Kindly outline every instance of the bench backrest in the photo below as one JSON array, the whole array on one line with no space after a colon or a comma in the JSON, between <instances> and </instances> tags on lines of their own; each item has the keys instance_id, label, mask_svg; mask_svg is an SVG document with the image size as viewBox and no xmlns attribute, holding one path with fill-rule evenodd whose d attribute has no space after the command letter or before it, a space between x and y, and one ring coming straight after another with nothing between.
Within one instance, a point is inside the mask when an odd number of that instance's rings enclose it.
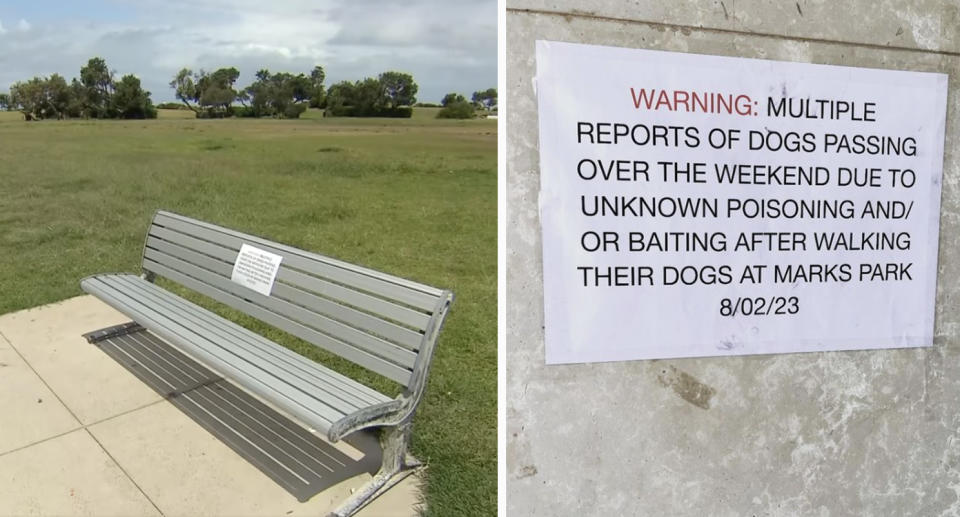
<instances>
[{"instance_id":1,"label":"bench backrest","mask_svg":"<svg viewBox=\"0 0 960 517\"><path fill-rule=\"evenodd\" d=\"M144 272L166 278L225 304L379 374L419 391L424 380L438 332L453 297L450 292L403 279L165 211L159 211L154 217L145 242L142 264ZM230 280L241 244L247 244L283 257L271 294L266 296Z\"/></svg>"}]
</instances>

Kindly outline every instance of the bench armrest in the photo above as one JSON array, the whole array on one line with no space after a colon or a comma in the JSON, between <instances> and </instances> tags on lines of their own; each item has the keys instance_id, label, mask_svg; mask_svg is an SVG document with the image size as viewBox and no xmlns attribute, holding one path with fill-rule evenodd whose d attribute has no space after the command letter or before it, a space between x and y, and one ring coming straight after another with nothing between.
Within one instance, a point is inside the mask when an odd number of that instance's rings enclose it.
<instances>
[{"instance_id":1,"label":"bench armrest","mask_svg":"<svg viewBox=\"0 0 960 517\"><path fill-rule=\"evenodd\" d=\"M410 383L404 393L395 400L367 407L345 417L334 423L328 431L328 438L334 442L355 431L366 428L381 426L394 426L411 419L424 394L433 353L439 333L454 298L453 292L445 291L438 301L436 308L425 332L423 343L412 372Z\"/></svg>"},{"instance_id":2,"label":"bench armrest","mask_svg":"<svg viewBox=\"0 0 960 517\"><path fill-rule=\"evenodd\" d=\"M344 417L333 424L328 431L327 436L331 442L336 442L345 436L359 430L371 427L387 425L394 425L400 421L405 412L403 411L405 404L403 400L398 399L366 407Z\"/></svg>"}]
</instances>

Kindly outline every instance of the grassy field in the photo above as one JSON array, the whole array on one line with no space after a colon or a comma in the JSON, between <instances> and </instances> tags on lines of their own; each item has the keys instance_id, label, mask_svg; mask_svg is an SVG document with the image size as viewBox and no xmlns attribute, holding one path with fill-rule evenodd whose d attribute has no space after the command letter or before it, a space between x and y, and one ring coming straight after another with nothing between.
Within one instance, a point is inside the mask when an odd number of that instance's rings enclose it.
<instances>
[{"instance_id":1,"label":"grassy field","mask_svg":"<svg viewBox=\"0 0 960 517\"><path fill-rule=\"evenodd\" d=\"M437 123L441 122L435 120L440 108L415 108L413 114L412 120L426 123L430 121ZM188 109L176 110L163 109L158 111L160 119L164 120L177 119L195 119L194 113ZM323 110L315 109L309 109L301 115L301 120L312 120L323 119ZM382 124L391 120L387 119L353 119L353 122L361 125L365 123L376 124ZM4 120L4 116L19 119L20 117L19 113L6 113L0 112L0 120ZM410 122L410 120L398 120L401 122ZM342 122L343 119L338 119Z\"/></svg>"},{"instance_id":2,"label":"grassy field","mask_svg":"<svg viewBox=\"0 0 960 517\"><path fill-rule=\"evenodd\" d=\"M158 121L56 121L24 123L17 112L0 114L0 314L80 295L79 279L98 272L137 271L145 231L155 210L163 208L454 291L457 298L438 347L424 403L415 417L414 453L429 464L426 496L429 515L492 515L496 513L496 120L437 121L429 111L418 110L414 119L324 119L313 111L300 120L194 120L189 112L164 111ZM325 353L213 303L203 303L292 348L357 376L379 389L398 394L400 386L328 357Z\"/></svg>"}]
</instances>

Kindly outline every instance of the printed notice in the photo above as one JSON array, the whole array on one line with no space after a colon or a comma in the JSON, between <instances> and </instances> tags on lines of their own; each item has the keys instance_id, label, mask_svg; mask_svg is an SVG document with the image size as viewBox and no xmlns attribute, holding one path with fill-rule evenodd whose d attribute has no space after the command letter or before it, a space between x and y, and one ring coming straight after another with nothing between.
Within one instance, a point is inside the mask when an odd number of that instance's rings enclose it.
<instances>
[{"instance_id":1,"label":"printed notice","mask_svg":"<svg viewBox=\"0 0 960 517\"><path fill-rule=\"evenodd\" d=\"M231 280L261 294L270 296L274 282L282 260L282 256L271 253L246 244L242 244L232 271Z\"/></svg>"},{"instance_id":2,"label":"printed notice","mask_svg":"<svg viewBox=\"0 0 960 517\"><path fill-rule=\"evenodd\" d=\"M546 362L555 363L930 346L933 334L947 84L947 75L721 57L538 41L536 86L539 108Z\"/></svg>"}]
</instances>

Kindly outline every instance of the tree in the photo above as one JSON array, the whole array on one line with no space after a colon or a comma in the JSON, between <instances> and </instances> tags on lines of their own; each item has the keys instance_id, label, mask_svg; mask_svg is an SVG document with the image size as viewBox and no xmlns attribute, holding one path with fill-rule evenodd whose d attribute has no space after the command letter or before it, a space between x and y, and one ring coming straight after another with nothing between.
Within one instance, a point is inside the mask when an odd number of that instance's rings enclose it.
<instances>
[{"instance_id":1,"label":"tree","mask_svg":"<svg viewBox=\"0 0 960 517\"><path fill-rule=\"evenodd\" d=\"M442 104L443 108L437 112L437 118L467 119L475 117L475 109L474 105L467 101L463 95L456 93L448 93L442 100Z\"/></svg>"},{"instance_id":2,"label":"tree","mask_svg":"<svg viewBox=\"0 0 960 517\"><path fill-rule=\"evenodd\" d=\"M416 94L419 88L410 74L393 71L383 72L379 77L379 80L382 90L384 104L386 108L391 109L401 106L412 106L416 101Z\"/></svg>"},{"instance_id":3,"label":"tree","mask_svg":"<svg viewBox=\"0 0 960 517\"><path fill-rule=\"evenodd\" d=\"M397 72L385 72L377 78L366 78L352 83L344 81L331 86L326 95L326 113L335 116L372 116L409 117L413 111L408 107L416 102L417 85L409 74Z\"/></svg>"},{"instance_id":4,"label":"tree","mask_svg":"<svg viewBox=\"0 0 960 517\"><path fill-rule=\"evenodd\" d=\"M272 116L280 118L298 118L307 107L307 102L310 98L312 86L310 78L303 74L295 76L289 73L279 73L271 74L266 68L256 72L256 81L243 90L247 98L249 98L252 116Z\"/></svg>"},{"instance_id":5,"label":"tree","mask_svg":"<svg viewBox=\"0 0 960 517\"><path fill-rule=\"evenodd\" d=\"M324 88L325 72L322 66L316 65L310 73L310 78L312 89L312 93L310 101L310 107L319 108L325 104L325 93Z\"/></svg>"},{"instance_id":6,"label":"tree","mask_svg":"<svg viewBox=\"0 0 960 517\"><path fill-rule=\"evenodd\" d=\"M11 95L14 103L19 106L26 120L38 120L58 115L54 100L53 90L48 79L35 77L27 81L15 83L11 88Z\"/></svg>"},{"instance_id":7,"label":"tree","mask_svg":"<svg viewBox=\"0 0 960 517\"><path fill-rule=\"evenodd\" d=\"M287 73L278 73L270 75L269 72L264 82L265 86L262 91L267 95L267 104L270 109L271 115L282 119L287 113L289 106L294 100L294 88L291 80L293 76Z\"/></svg>"},{"instance_id":8,"label":"tree","mask_svg":"<svg viewBox=\"0 0 960 517\"><path fill-rule=\"evenodd\" d=\"M10 90L12 98L12 102L19 106L26 120L30 120L42 118L44 110L45 99L43 95L40 79L36 77L25 82L18 82L12 85Z\"/></svg>"},{"instance_id":9,"label":"tree","mask_svg":"<svg viewBox=\"0 0 960 517\"><path fill-rule=\"evenodd\" d=\"M383 90L382 82L377 79L371 78L367 78L361 81L357 81L354 86L354 96L352 100L352 104L356 111L355 115L362 116L367 116L375 114L378 110L384 108L385 96Z\"/></svg>"},{"instance_id":10,"label":"tree","mask_svg":"<svg viewBox=\"0 0 960 517\"><path fill-rule=\"evenodd\" d=\"M110 113L110 98L113 93L114 87L113 73L108 68L104 59L97 57L89 59L87 65L81 68L80 75L80 81L85 89L85 110L88 115L98 118L114 117L115 113Z\"/></svg>"},{"instance_id":11,"label":"tree","mask_svg":"<svg viewBox=\"0 0 960 517\"><path fill-rule=\"evenodd\" d=\"M342 81L331 86L328 90L326 96L326 107L331 113L336 114L346 106L352 105L354 95L354 83L347 81Z\"/></svg>"},{"instance_id":12,"label":"tree","mask_svg":"<svg viewBox=\"0 0 960 517\"><path fill-rule=\"evenodd\" d=\"M48 106L50 110L50 116L55 116L61 119L67 117L67 112L71 102L72 91L64 78L58 74L53 74L45 81L43 86Z\"/></svg>"},{"instance_id":13,"label":"tree","mask_svg":"<svg viewBox=\"0 0 960 517\"><path fill-rule=\"evenodd\" d=\"M124 75L116 85L115 92L112 97L113 109L121 118L134 119L156 118L157 113L150 98L150 92L143 90L141 86L141 81L135 75Z\"/></svg>"},{"instance_id":14,"label":"tree","mask_svg":"<svg viewBox=\"0 0 960 517\"><path fill-rule=\"evenodd\" d=\"M175 91L175 96L198 116L213 117L223 117L232 115L231 106L240 93L233 88L240 74L236 67L221 68L211 73L202 70L196 73L188 68L181 69L169 84Z\"/></svg>"},{"instance_id":15,"label":"tree","mask_svg":"<svg viewBox=\"0 0 960 517\"><path fill-rule=\"evenodd\" d=\"M189 68L182 68L176 75L173 80L169 83L170 87L174 89L176 98L185 104L191 110L198 114L200 112L190 102L199 103L199 96L196 82L194 79L194 74Z\"/></svg>"},{"instance_id":16,"label":"tree","mask_svg":"<svg viewBox=\"0 0 960 517\"><path fill-rule=\"evenodd\" d=\"M270 74L268 70L262 69L255 74L256 79L255 82L243 89L244 95L249 101L252 114L257 117L272 115L270 100L269 84Z\"/></svg>"},{"instance_id":17,"label":"tree","mask_svg":"<svg viewBox=\"0 0 960 517\"><path fill-rule=\"evenodd\" d=\"M497 105L497 92L496 88L488 88L490 89L475 92L473 93L472 100L475 104L486 109L491 109L492 107Z\"/></svg>"},{"instance_id":18,"label":"tree","mask_svg":"<svg viewBox=\"0 0 960 517\"><path fill-rule=\"evenodd\" d=\"M110 71L103 59L94 57L81 68L79 79L74 78L69 83L61 74L53 74L48 77L37 77L15 83L8 94L0 94L0 109L19 109L27 120L36 120L85 116L101 118L133 117L142 118L157 116L148 93L141 88L139 79L131 75L124 76L120 82L114 81L114 72Z\"/></svg>"},{"instance_id":19,"label":"tree","mask_svg":"<svg viewBox=\"0 0 960 517\"><path fill-rule=\"evenodd\" d=\"M81 117L89 115L85 112L86 98L86 90L82 83L77 78L73 78L70 84L70 101L67 107L67 115L70 117Z\"/></svg>"},{"instance_id":20,"label":"tree","mask_svg":"<svg viewBox=\"0 0 960 517\"><path fill-rule=\"evenodd\" d=\"M299 74L295 76L286 75L290 76L287 79L290 83L294 100L298 103L311 100L314 96L314 84L311 78L303 74Z\"/></svg>"},{"instance_id":21,"label":"tree","mask_svg":"<svg viewBox=\"0 0 960 517\"><path fill-rule=\"evenodd\" d=\"M441 106L445 107L453 103L466 102L466 100L464 96L458 93L449 93L444 96L441 102Z\"/></svg>"},{"instance_id":22,"label":"tree","mask_svg":"<svg viewBox=\"0 0 960 517\"><path fill-rule=\"evenodd\" d=\"M100 91L106 93L112 91L113 79L113 74L110 72L104 59L95 57L88 60L87 65L81 68L80 75L81 82L86 86Z\"/></svg>"},{"instance_id":23,"label":"tree","mask_svg":"<svg viewBox=\"0 0 960 517\"><path fill-rule=\"evenodd\" d=\"M200 78L197 82L199 104L207 108L208 116L224 117L231 114L230 106L237 97L238 93L234 88L234 84L239 77L239 72L235 67L221 68L210 74L201 71Z\"/></svg>"}]
</instances>

